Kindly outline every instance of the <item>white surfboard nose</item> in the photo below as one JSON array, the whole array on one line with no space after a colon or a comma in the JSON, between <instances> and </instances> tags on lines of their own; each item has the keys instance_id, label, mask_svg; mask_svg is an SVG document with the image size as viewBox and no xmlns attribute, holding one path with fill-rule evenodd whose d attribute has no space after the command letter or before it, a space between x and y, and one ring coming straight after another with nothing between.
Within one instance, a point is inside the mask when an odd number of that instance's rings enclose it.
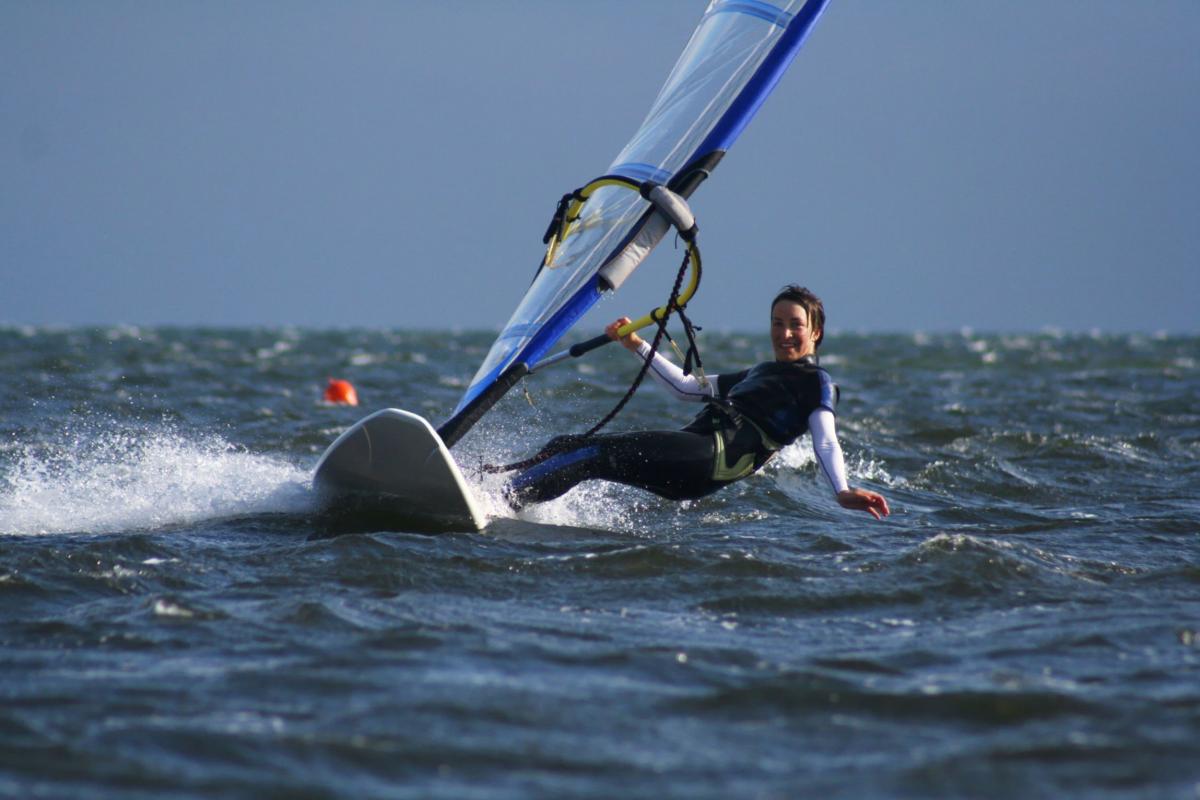
<instances>
[{"instance_id":1,"label":"white surfboard nose","mask_svg":"<svg viewBox=\"0 0 1200 800\"><path fill-rule=\"evenodd\" d=\"M426 517L438 529L481 530L486 523L486 518L450 453L430 423L421 416L399 409L384 409L363 419L342 434L324 453L314 472L314 486L332 500L349 497L366 502L376 511L382 509L395 510L397 519L409 525Z\"/></svg>"}]
</instances>

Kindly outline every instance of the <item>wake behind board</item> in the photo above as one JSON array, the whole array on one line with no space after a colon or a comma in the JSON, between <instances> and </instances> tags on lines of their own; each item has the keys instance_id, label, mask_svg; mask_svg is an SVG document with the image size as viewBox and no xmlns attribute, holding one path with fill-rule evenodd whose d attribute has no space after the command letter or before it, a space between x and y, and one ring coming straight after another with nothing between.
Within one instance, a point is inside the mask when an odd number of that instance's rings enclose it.
<instances>
[{"instance_id":1,"label":"wake behind board","mask_svg":"<svg viewBox=\"0 0 1200 800\"><path fill-rule=\"evenodd\" d=\"M419 415L397 409L385 409L361 420L335 440L318 462L313 479L314 486L333 505L369 513L375 519L382 517L407 530L469 531L483 529L485 516L451 455L433 427Z\"/></svg>"}]
</instances>

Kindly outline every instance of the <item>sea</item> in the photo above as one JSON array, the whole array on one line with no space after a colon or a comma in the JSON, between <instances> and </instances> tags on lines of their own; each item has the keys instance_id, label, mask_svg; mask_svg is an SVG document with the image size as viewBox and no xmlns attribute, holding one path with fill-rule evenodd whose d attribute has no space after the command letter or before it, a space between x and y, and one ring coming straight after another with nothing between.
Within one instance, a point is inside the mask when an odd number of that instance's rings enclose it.
<instances>
[{"instance_id":1,"label":"sea","mask_svg":"<svg viewBox=\"0 0 1200 800\"><path fill-rule=\"evenodd\" d=\"M624 396L638 362L615 347L534 375L499 404L453 451L491 518L482 532L433 534L365 519L331 517L311 490L311 471L327 444L359 418L382 407L403 407L439 423L451 413L495 333L301 328L6 327L0 335L0 798L1198 798L1200 787L1200 337L1162 334L949 332L876 334L830 331L821 360L842 389L837 422L852 484L883 493L893 513L882 521L837 507L805 438L784 450L758 474L702 500L674 503L616 484L584 484L556 501L513 514L501 500L502 479L479 468L527 456L553 435L586 430ZM737 370L770 357L766 332L703 332L700 343L707 373ZM607 430L682 427L694 412L646 384ZM362 404L354 408L321 400L329 377L353 382Z\"/></svg>"}]
</instances>

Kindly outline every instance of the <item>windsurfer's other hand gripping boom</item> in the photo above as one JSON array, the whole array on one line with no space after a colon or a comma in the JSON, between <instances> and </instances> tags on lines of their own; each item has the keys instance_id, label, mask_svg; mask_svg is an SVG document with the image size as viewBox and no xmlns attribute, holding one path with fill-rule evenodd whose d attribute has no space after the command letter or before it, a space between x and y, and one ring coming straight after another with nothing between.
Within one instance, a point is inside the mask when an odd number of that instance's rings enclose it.
<instances>
[{"instance_id":1,"label":"windsurfer's other hand gripping boom","mask_svg":"<svg viewBox=\"0 0 1200 800\"><path fill-rule=\"evenodd\" d=\"M607 325L604 332L610 339L619 343L627 349L633 352L638 352L644 341L635 331L631 331L624 336L620 336L619 329L632 321L629 317L622 317Z\"/></svg>"},{"instance_id":2,"label":"windsurfer's other hand gripping boom","mask_svg":"<svg viewBox=\"0 0 1200 800\"><path fill-rule=\"evenodd\" d=\"M673 500L703 497L758 470L780 449L810 431L817 459L843 508L864 511L879 519L890 514L886 499L877 493L849 487L835 424L836 387L827 372L819 366L816 352L823 338L824 312L821 300L805 288L789 284L772 300L770 331L774 360L734 373L702 378L688 374L656 352L648 370L657 382L679 399L706 404L704 409L682 430L599 435L575 440L562 436L547 445L555 454L517 475L509 484L508 497L515 507L554 499L584 480L608 480L638 487ZM624 317L607 326L604 333L644 359L650 355L651 346L633 331L621 337L617 330L631 320Z\"/></svg>"}]
</instances>

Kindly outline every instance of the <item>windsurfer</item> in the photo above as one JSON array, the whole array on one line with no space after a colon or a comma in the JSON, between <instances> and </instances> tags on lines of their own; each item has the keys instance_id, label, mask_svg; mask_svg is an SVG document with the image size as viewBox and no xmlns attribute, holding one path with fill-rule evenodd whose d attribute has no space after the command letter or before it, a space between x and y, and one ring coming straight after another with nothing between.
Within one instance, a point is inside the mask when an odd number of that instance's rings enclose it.
<instances>
[{"instance_id":1,"label":"windsurfer","mask_svg":"<svg viewBox=\"0 0 1200 800\"><path fill-rule=\"evenodd\" d=\"M649 371L656 381L681 400L705 403L705 409L680 431L644 431L586 437L557 437L542 450L553 454L517 475L508 486L508 498L515 508L556 498L583 481L600 479L631 485L673 500L703 497L758 470L780 449L810 431L817 460L843 508L865 511L879 519L890 514L886 499L876 492L849 487L835 424L836 386L818 362L817 350L823 338L825 316L821 299L805 288L788 284L772 301L770 336L775 359L738 372L702 378L686 374L676 365L655 352ZM651 346L635 333L620 337L617 330L630 320L623 317L606 327L605 334L645 360Z\"/></svg>"}]
</instances>

